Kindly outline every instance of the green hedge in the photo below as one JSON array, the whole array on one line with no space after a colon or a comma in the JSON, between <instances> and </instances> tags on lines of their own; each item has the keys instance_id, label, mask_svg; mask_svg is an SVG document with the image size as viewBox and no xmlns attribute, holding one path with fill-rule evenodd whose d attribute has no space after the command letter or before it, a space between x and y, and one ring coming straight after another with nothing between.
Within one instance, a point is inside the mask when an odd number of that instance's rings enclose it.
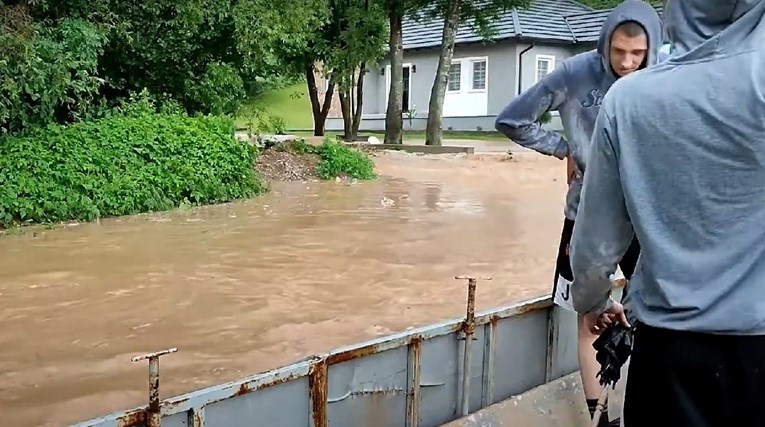
<instances>
[{"instance_id":1,"label":"green hedge","mask_svg":"<svg viewBox=\"0 0 765 427\"><path fill-rule=\"evenodd\" d=\"M320 179L329 180L339 177L348 177L363 180L371 180L377 177L373 160L365 153L350 147L329 137L326 137L320 146L309 145L303 140L298 140L276 146L276 150L286 150L301 154L313 154L318 155L320 159L316 171Z\"/></svg>"},{"instance_id":2,"label":"green hedge","mask_svg":"<svg viewBox=\"0 0 765 427\"><path fill-rule=\"evenodd\" d=\"M375 167L374 162L367 154L326 137L324 141L317 151L321 158L321 160L317 166L317 173L321 179L332 179L336 177L346 175L352 178L363 180L370 180L376 178Z\"/></svg>"},{"instance_id":3,"label":"green hedge","mask_svg":"<svg viewBox=\"0 0 765 427\"><path fill-rule=\"evenodd\" d=\"M264 187L252 168L257 151L249 144L236 140L233 135L233 120L222 117L189 117L183 114L159 113L141 111L137 113L118 113L102 119L65 126L52 125L32 132L22 137L0 137L0 224L6 227L23 223L46 223L71 220L92 220L96 218L170 209L185 204L207 204L225 202L263 192Z\"/></svg>"}]
</instances>

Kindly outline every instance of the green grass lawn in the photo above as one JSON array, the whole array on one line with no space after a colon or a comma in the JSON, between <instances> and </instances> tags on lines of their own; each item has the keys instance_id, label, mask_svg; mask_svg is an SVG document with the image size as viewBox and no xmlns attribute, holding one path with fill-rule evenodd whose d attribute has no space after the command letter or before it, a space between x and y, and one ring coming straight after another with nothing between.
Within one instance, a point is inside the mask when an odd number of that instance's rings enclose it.
<instances>
[{"instance_id":1,"label":"green grass lawn","mask_svg":"<svg viewBox=\"0 0 765 427\"><path fill-rule=\"evenodd\" d=\"M310 101L308 96L306 84L302 82L271 91L267 91L258 96L247 101L242 112L237 119L236 124L239 127L244 127L248 120L248 116L256 106L262 106L268 113L284 118L288 129L311 129L313 125Z\"/></svg>"},{"instance_id":2,"label":"green grass lawn","mask_svg":"<svg viewBox=\"0 0 765 427\"><path fill-rule=\"evenodd\" d=\"M267 91L258 96L251 99L246 103L236 122L237 127L246 127L250 115L254 107L259 106L264 108L268 113L284 118L289 133L301 136L312 136L312 130L313 125L311 108L306 84L301 82L282 88L271 91ZM491 131L450 131L444 130L444 139L458 139L492 141L508 141L505 137L497 132ZM425 140L425 131L408 131L404 130L404 140ZM374 135L382 140L385 132L379 131L365 131L361 130L359 135L370 136ZM327 131L328 136L334 137L343 132Z\"/></svg>"},{"instance_id":3,"label":"green grass lawn","mask_svg":"<svg viewBox=\"0 0 765 427\"><path fill-rule=\"evenodd\" d=\"M453 139L476 140L487 141L508 142L507 138L497 132L457 131L445 131L443 133L443 139ZM404 140L425 140L425 131L404 131ZM365 131L361 130L358 135L365 136L375 136L382 141L384 138L384 131ZM313 135L311 131L289 132L298 136L308 137ZM338 135L342 135L343 131L327 131L326 135L334 138Z\"/></svg>"}]
</instances>

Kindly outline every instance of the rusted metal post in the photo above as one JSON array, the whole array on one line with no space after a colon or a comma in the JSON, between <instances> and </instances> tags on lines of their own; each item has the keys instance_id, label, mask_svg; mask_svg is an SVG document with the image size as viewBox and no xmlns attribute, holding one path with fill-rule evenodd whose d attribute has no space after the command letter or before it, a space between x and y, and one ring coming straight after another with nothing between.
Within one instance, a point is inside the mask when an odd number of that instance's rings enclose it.
<instances>
[{"instance_id":1,"label":"rusted metal post","mask_svg":"<svg viewBox=\"0 0 765 427\"><path fill-rule=\"evenodd\" d=\"M149 404L147 412L147 427L161 427L160 401L159 386L159 358L164 355L177 352L177 347L156 352L133 357L131 362L137 362L148 359L149 361Z\"/></svg>"},{"instance_id":2,"label":"rusted metal post","mask_svg":"<svg viewBox=\"0 0 765 427\"><path fill-rule=\"evenodd\" d=\"M407 396L407 415L405 427L418 427L420 411L420 395L421 365L420 361L422 344L420 338L414 338L408 346L407 363L407 381L408 385Z\"/></svg>"},{"instance_id":3,"label":"rusted metal post","mask_svg":"<svg viewBox=\"0 0 765 427\"><path fill-rule=\"evenodd\" d=\"M475 299L477 280L491 280L491 277L456 276L455 279L460 280L468 280L468 291L466 317L463 323L464 343L463 373L461 403L460 408L461 416L465 416L469 413L470 379L471 351L471 346L475 331Z\"/></svg>"},{"instance_id":4,"label":"rusted metal post","mask_svg":"<svg viewBox=\"0 0 765 427\"><path fill-rule=\"evenodd\" d=\"M311 427L328 427L327 397L328 393L328 367L327 360L317 358L311 365L309 372L309 399Z\"/></svg>"}]
</instances>

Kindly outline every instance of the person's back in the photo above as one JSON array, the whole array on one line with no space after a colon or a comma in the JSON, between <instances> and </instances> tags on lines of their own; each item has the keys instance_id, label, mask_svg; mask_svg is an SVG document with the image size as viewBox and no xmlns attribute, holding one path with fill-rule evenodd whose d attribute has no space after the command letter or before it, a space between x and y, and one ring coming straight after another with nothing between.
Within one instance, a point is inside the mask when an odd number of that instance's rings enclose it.
<instances>
[{"instance_id":1,"label":"person's back","mask_svg":"<svg viewBox=\"0 0 765 427\"><path fill-rule=\"evenodd\" d=\"M614 84L604 100L585 167L582 197L572 241L573 299L576 310L588 316L602 312L600 319L623 317L623 307L609 299L608 275L635 233L641 244L641 254L630 284L631 310L638 320L624 403L624 425L628 427L656 424L699 427L712 426L765 425L765 299L765 19L765 0L669 0L665 10L665 24L672 43L672 56L666 63L634 74ZM657 416L649 410L659 404L665 416Z\"/></svg>"},{"instance_id":2,"label":"person's back","mask_svg":"<svg viewBox=\"0 0 765 427\"><path fill-rule=\"evenodd\" d=\"M701 332L746 334L765 334L765 25L762 21L765 1L748 1L753 9L713 39L687 53L614 86L616 126L620 174L628 211L642 249L641 259L632 278L633 308L637 317L646 324L673 329ZM729 16L731 11L710 1L689 1L668 11L668 31L692 31L687 22L671 13L690 12L696 2Z\"/></svg>"}]
</instances>

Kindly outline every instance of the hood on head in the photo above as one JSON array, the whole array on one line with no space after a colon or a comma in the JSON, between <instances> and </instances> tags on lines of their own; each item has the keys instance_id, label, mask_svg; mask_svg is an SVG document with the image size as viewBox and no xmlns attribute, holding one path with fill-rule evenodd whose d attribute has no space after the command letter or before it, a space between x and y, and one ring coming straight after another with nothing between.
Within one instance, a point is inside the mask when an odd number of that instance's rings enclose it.
<instances>
[{"instance_id":1,"label":"hood on head","mask_svg":"<svg viewBox=\"0 0 765 427\"><path fill-rule=\"evenodd\" d=\"M646 60L646 66L650 66L656 64L658 59L659 51L663 41L663 31L661 19L655 9L645 1L639 0L625 0L609 13L602 27L598 42L597 49L603 60L603 64L608 73L615 77L611 68L609 56L611 37L616 27L625 22L632 21L639 23L646 31L648 43L648 50Z\"/></svg>"},{"instance_id":2,"label":"hood on head","mask_svg":"<svg viewBox=\"0 0 765 427\"><path fill-rule=\"evenodd\" d=\"M666 0L664 15L667 34L672 46L673 55L682 54L706 45L698 54L703 55L712 54L728 47L739 47L748 41L755 42L763 36L762 19L765 12L765 0ZM713 38L717 40L713 43L705 43Z\"/></svg>"}]
</instances>

